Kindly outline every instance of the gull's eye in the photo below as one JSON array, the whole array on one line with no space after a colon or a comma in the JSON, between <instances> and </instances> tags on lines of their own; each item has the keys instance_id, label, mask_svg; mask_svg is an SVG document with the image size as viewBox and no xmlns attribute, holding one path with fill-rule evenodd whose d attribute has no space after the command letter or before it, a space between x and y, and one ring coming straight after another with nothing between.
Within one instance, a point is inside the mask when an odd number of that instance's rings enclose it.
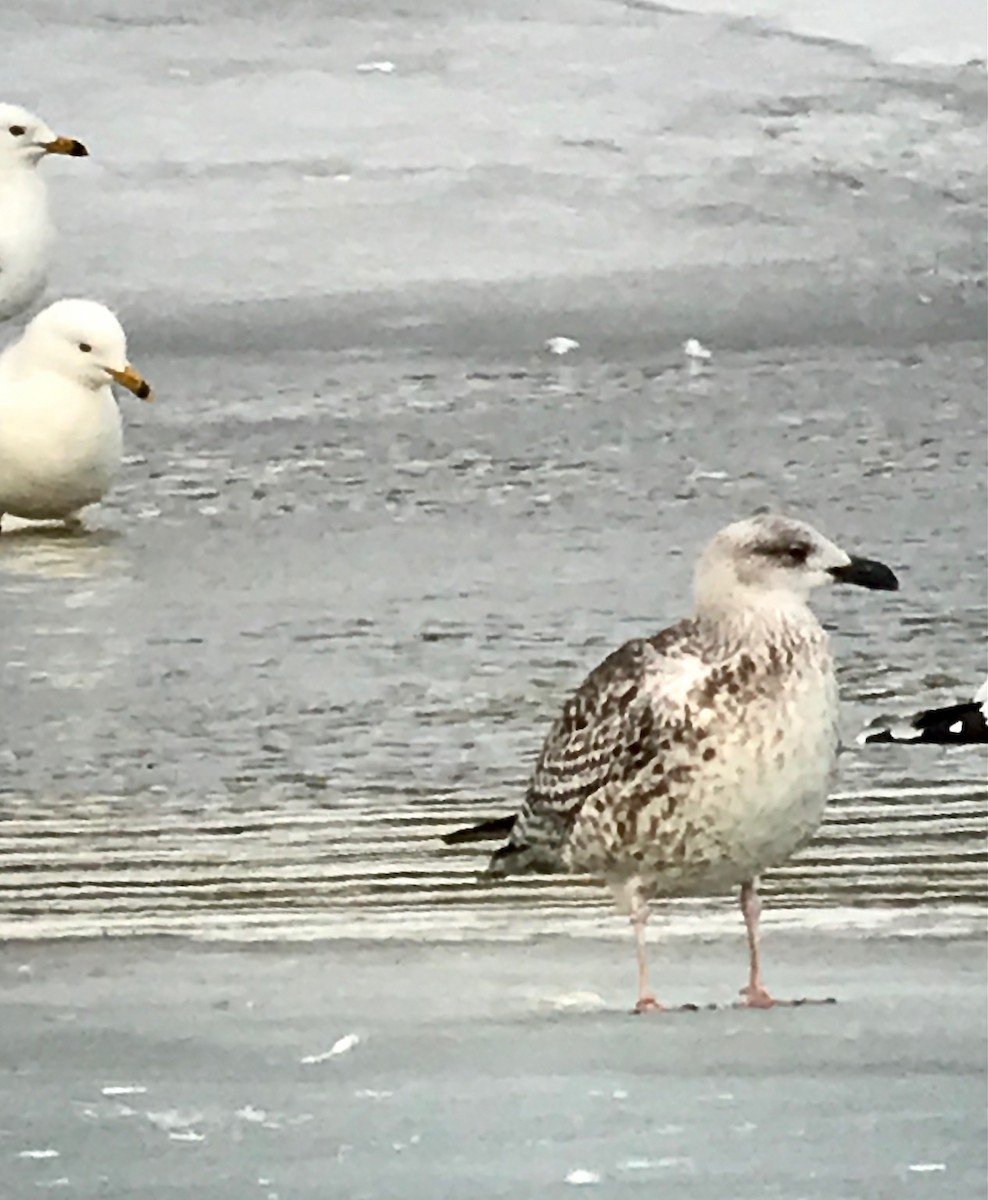
<instances>
[{"instance_id":1,"label":"gull's eye","mask_svg":"<svg viewBox=\"0 0 988 1200\"><path fill-rule=\"evenodd\" d=\"M14 124L9 127L9 132L12 136L17 137L23 136L26 132L26 128L23 126Z\"/></svg>"},{"instance_id":2,"label":"gull's eye","mask_svg":"<svg viewBox=\"0 0 988 1200\"><path fill-rule=\"evenodd\" d=\"M92 346L85 342L81 342L77 345L81 352L86 353L90 353L92 350Z\"/></svg>"},{"instance_id":3,"label":"gull's eye","mask_svg":"<svg viewBox=\"0 0 988 1200\"><path fill-rule=\"evenodd\" d=\"M795 543L786 548L786 557L794 564L802 564L806 562L810 552L810 547L804 543Z\"/></svg>"}]
</instances>

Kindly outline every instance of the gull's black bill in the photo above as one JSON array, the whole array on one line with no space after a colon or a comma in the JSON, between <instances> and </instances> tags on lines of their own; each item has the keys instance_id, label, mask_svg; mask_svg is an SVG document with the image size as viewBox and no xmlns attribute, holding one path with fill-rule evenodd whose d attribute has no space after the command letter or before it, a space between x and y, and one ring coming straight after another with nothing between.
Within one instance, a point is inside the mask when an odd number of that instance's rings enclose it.
<instances>
[{"instance_id":1,"label":"gull's black bill","mask_svg":"<svg viewBox=\"0 0 988 1200\"><path fill-rule=\"evenodd\" d=\"M896 591L900 587L897 578L890 568L884 564L875 560L852 556L848 564L841 567L831 568L829 573L839 582L853 584L874 590Z\"/></svg>"}]
</instances>

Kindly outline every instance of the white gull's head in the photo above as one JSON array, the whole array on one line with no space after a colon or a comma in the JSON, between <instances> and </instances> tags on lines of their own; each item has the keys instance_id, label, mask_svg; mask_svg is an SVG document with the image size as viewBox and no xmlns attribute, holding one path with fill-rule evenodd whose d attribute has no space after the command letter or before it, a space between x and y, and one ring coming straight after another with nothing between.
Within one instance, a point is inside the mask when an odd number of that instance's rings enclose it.
<instances>
[{"instance_id":1,"label":"white gull's head","mask_svg":"<svg viewBox=\"0 0 988 1200\"><path fill-rule=\"evenodd\" d=\"M45 372L58 375L77 385L95 390L114 382L121 384L142 399L152 399L151 387L128 362L125 333L115 315L107 308L96 301L80 299L62 299L44 309L29 323L20 339L7 352L15 365L16 373L23 377L34 372Z\"/></svg>"},{"instance_id":2,"label":"white gull's head","mask_svg":"<svg viewBox=\"0 0 988 1200\"><path fill-rule=\"evenodd\" d=\"M57 136L41 119L22 107L8 103L0 103L0 173L35 166L46 154L58 154L76 157L86 156L89 152L82 143L74 139Z\"/></svg>"},{"instance_id":3,"label":"white gull's head","mask_svg":"<svg viewBox=\"0 0 988 1200\"><path fill-rule=\"evenodd\" d=\"M698 559L695 578L695 590L698 612L716 612L758 608L785 608L793 602L804 603L814 588L840 581L878 590L896 590L899 585L893 572L880 562L849 555L804 522L780 515L762 514L728 525L713 538Z\"/></svg>"}]
</instances>

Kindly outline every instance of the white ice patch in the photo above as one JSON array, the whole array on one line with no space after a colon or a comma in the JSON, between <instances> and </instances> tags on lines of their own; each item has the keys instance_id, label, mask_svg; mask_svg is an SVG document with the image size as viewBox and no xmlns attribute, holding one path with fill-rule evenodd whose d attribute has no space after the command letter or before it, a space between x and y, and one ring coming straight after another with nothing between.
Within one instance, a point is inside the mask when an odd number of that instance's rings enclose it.
<instances>
[{"instance_id":1,"label":"white ice patch","mask_svg":"<svg viewBox=\"0 0 988 1200\"><path fill-rule=\"evenodd\" d=\"M923 1173L940 1172L946 1170L946 1164L929 1162L931 1163L915 1163L909 1165L908 1170L914 1173Z\"/></svg>"},{"instance_id":2,"label":"white ice patch","mask_svg":"<svg viewBox=\"0 0 988 1200\"><path fill-rule=\"evenodd\" d=\"M356 70L361 73L380 73L389 74L394 72L396 68L394 63L388 60L381 60L357 64Z\"/></svg>"},{"instance_id":3,"label":"white ice patch","mask_svg":"<svg viewBox=\"0 0 988 1200\"><path fill-rule=\"evenodd\" d=\"M565 1182L570 1185L579 1186L593 1185L601 1182L601 1175L597 1172L592 1171L585 1169L579 1168L570 1171L565 1178Z\"/></svg>"},{"instance_id":4,"label":"white ice patch","mask_svg":"<svg viewBox=\"0 0 988 1200\"><path fill-rule=\"evenodd\" d=\"M578 340L560 335L548 338L544 343L544 349L549 353L560 356L564 355L579 348L580 344Z\"/></svg>"},{"instance_id":5,"label":"white ice patch","mask_svg":"<svg viewBox=\"0 0 988 1200\"><path fill-rule=\"evenodd\" d=\"M146 1094L147 1088L141 1085L108 1085L101 1088L101 1092L103 1096L109 1097Z\"/></svg>"},{"instance_id":6,"label":"white ice patch","mask_svg":"<svg viewBox=\"0 0 988 1200\"><path fill-rule=\"evenodd\" d=\"M706 365L712 357L712 353L695 338L689 338L684 343L682 348L687 360L689 376L695 376L702 374Z\"/></svg>"},{"instance_id":7,"label":"white ice patch","mask_svg":"<svg viewBox=\"0 0 988 1200\"><path fill-rule=\"evenodd\" d=\"M695 1170L694 1160L690 1157L667 1156L653 1159L645 1157L629 1158L619 1165L619 1169L625 1171L666 1170L679 1170L691 1173Z\"/></svg>"},{"instance_id":8,"label":"white ice patch","mask_svg":"<svg viewBox=\"0 0 988 1200\"><path fill-rule=\"evenodd\" d=\"M603 998L594 992L586 991L575 991L556 995L543 995L536 998L536 1006L542 1010L592 1012L604 1010L607 1006Z\"/></svg>"},{"instance_id":9,"label":"white ice patch","mask_svg":"<svg viewBox=\"0 0 988 1200\"><path fill-rule=\"evenodd\" d=\"M248 1104L235 1113L236 1117L244 1121L255 1123L262 1123L268 1121L268 1115L264 1110L255 1108Z\"/></svg>"},{"instance_id":10,"label":"white ice patch","mask_svg":"<svg viewBox=\"0 0 988 1200\"><path fill-rule=\"evenodd\" d=\"M49 1148L43 1149L32 1149L20 1151L18 1157L24 1159L31 1159L40 1160L57 1158L60 1156L57 1150Z\"/></svg>"},{"instance_id":11,"label":"white ice patch","mask_svg":"<svg viewBox=\"0 0 988 1200\"><path fill-rule=\"evenodd\" d=\"M184 1113L176 1109L146 1112L147 1120L154 1126L166 1133L171 1140L186 1142L203 1142L206 1135L191 1127L202 1120L202 1114L195 1112Z\"/></svg>"},{"instance_id":12,"label":"white ice patch","mask_svg":"<svg viewBox=\"0 0 988 1200\"><path fill-rule=\"evenodd\" d=\"M350 1033L339 1038L328 1051L318 1054L304 1056L298 1061L305 1065L312 1065L321 1063L350 1051L360 1042L360 1036L354 1033Z\"/></svg>"}]
</instances>

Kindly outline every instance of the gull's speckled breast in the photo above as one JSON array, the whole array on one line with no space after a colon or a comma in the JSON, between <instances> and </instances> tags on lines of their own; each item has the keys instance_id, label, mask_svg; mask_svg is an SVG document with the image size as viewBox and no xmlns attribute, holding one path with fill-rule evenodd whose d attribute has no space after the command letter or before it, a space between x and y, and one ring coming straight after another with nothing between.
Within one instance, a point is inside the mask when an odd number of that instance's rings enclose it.
<instances>
[{"instance_id":1,"label":"gull's speckled breast","mask_svg":"<svg viewBox=\"0 0 988 1200\"><path fill-rule=\"evenodd\" d=\"M513 841L526 847L527 860L511 869L586 871L619 886L632 878L645 896L717 892L752 878L770 865L782 861L813 835L822 817L837 753L837 692L826 636L808 609L770 623L749 622L721 630L691 618L652 638L629 642L604 661L572 696L547 737Z\"/></svg>"}]
</instances>

